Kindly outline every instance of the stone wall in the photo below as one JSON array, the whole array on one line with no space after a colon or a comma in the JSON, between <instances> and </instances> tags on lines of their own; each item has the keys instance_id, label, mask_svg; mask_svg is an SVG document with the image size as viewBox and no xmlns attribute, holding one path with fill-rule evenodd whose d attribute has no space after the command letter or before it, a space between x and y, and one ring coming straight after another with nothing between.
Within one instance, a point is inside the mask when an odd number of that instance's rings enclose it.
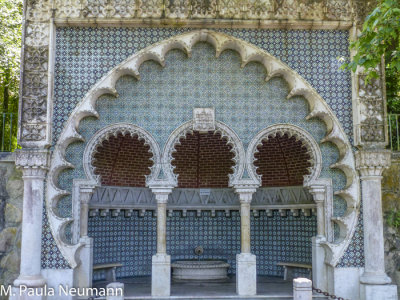
<instances>
[{"instance_id":1,"label":"stone wall","mask_svg":"<svg viewBox=\"0 0 400 300\"><path fill-rule=\"evenodd\" d=\"M400 278L396 279L396 271L400 269L400 228L396 230L396 229L387 225L387 216L390 211L399 210L400 208L400 155L395 153L392 157L391 167L385 171L383 175L382 188L383 197L382 202L382 207L384 215L384 227L385 249L385 267L388 274L394 281L400 279Z\"/></svg>"},{"instance_id":2,"label":"stone wall","mask_svg":"<svg viewBox=\"0 0 400 300\"><path fill-rule=\"evenodd\" d=\"M11 154L7 157L0 160L0 284L9 285L15 280L19 273L20 259L21 237L22 205L23 193L23 188L22 173L18 170L16 170L14 161Z\"/></svg>"}]
</instances>

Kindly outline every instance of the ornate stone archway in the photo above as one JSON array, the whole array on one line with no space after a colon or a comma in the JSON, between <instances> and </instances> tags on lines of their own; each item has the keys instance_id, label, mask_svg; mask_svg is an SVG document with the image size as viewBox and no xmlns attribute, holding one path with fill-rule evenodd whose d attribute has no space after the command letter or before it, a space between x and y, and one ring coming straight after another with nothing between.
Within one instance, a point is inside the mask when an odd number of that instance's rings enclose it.
<instances>
[{"instance_id":1,"label":"ornate stone archway","mask_svg":"<svg viewBox=\"0 0 400 300\"><path fill-rule=\"evenodd\" d=\"M171 49L179 49L185 52L189 56L194 45L199 42L206 42L214 46L217 58L225 50L229 49L237 51L240 55L242 67L251 62L257 62L264 66L267 72L266 82L274 76L284 77L289 87L288 99L295 96L302 96L307 100L310 108L310 113L307 118L320 118L326 125L328 135L320 142L330 142L336 145L340 153L340 159L331 167L340 169L345 173L347 180L346 188L336 193L347 201L347 213L341 217L332 220L340 225L342 239L335 243L325 243L330 254L327 259L330 265L335 266L349 243L354 232L358 214L359 194L359 184L350 143L339 122L329 107L313 88L299 75L282 62L266 52L246 42L228 35L207 30L199 30L177 36L151 46L138 52L113 69L89 91L72 113L58 141L53 154L48 183L46 205L50 225L58 247L73 269L78 265L77 250L84 245L80 243L70 245L63 240L63 230L73 219L59 217L55 209L58 200L68 193L58 187L57 178L62 170L73 167L65 158L66 147L75 141L83 141L77 130L81 119L90 116L99 117L94 105L101 95L110 94L117 96L115 85L118 79L124 75L131 75L140 80L139 71L140 65L147 60L153 60L163 66L165 62L165 56ZM217 122L222 135L227 135L236 149L237 165L230 180L230 184L238 188L258 186L259 179L252 168L252 162L246 160L246 156L242 146L236 135L225 128L223 124ZM170 139L165 146L164 153L161 158L161 168L166 174L167 182L174 186L176 179L169 164L173 147L183 129L179 129ZM148 182L148 186L155 186L166 183L165 178L160 178L155 175ZM190 123L183 126L189 128ZM246 172L249 176L243 176Z\"/></svg>"}]
</instances>

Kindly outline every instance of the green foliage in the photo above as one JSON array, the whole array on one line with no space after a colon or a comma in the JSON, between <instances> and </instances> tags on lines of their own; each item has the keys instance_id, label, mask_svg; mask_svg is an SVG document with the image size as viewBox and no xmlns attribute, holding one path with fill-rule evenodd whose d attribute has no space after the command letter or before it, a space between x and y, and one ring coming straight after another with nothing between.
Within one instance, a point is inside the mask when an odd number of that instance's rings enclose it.
<instances>
[{"instance_id":1,"label":"green foliage","mask_svg":"<svg viewBox=\"0 0 400 300\"><path fill-rule=\"evenodd\" d=\"M400 230L400 210L391 210L386 214L386 218L387 224L391 227L395 228L396 230Z\"/></svg>"},{"instance_id":2,"label":"green foliage","mask_svg":"<svg viewBox=\"0 0 400 300\"><path fill-rule=\"evenodd\" d=\"M17 128L17 117L19 93L20 62L22 15L23 5L22 0L0 0L0 106L0 131L2 139L0 141L0 151L9 151L16 148L17 144L16 136ZM4 113L15 113L12 120L9 114ZM11 150L10 148L11 141Z\"/></svg>"},{"instance_id":3,"label":"green foliage","mask_svg":"<svg viewBox=\"0 0 400 300\"><path fill-rule=\"evenodd\" d=\"M352 61L343 67L355 71L359 65L364 68L367 74L367 80L378 77L376 68L381 62L381 57L384 56L385 60L385 68L387 88L388 107L390 113L400 113L400 19L400 1L396 0L381 0L379 4L366 19L363 25L362 31L357 40L351 43L350 48L356 51Z\"/></svg>"}]
</instances>

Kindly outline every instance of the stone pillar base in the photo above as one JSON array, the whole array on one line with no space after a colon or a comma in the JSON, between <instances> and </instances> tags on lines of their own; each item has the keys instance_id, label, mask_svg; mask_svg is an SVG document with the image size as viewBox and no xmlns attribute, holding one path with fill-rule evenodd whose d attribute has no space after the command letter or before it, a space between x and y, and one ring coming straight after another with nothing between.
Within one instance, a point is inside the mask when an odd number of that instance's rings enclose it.
<instances>
[{"instance_id":1,"label":"stone pillar base","mask_svg":"<svg viewBox=\"0 0 400 300\"><path fill-rule=\"evenodd\" d=\"M375 285L361 284L360 289L360 299L367 300L398 300L397 291L397 286L395 285Z\"/></svg>"},{"instance_id":2,"label":"stone pillar base","mask_svg":"<svg viewBox=\"0 0 400 300\"><path fill-rule=\"evenodd\" d=\"M242 254L237 254L236 259L237 263L236 276L236 290L238 295L243 296L249 296L256 295L257 291L257 284L256 261L256 256L252 254L248 253L240 253Z\"/></svg>"},{"instance_id":3,"label":"stone pillar base","mask_svg":"<svg viewBox=\"0 0 400 300\"><path fill-rule=\"evenodd\" d=\"M293 280L293 299L296 300L312 300L312 281L308 279L304 278L297 278Z\"/></svg>"},{"instance_id":4,"label":"stone pillar base","mask_svg":"<svg viewBox=\"0 0 400 300\"><path fill-rule=\"evenodd\" d=\"M22 285L18 287L12 287L11 292L11 296L10 294L9 300L46 300L47 298L46 294L47 289L44 287L37 287L33 288L31 287L27 287L23 285Z\"/></svg>"},{"instance_id":5,"label":"stone pillar base","mask_svg":"<svg viewBox=\"0 0 400 300\"><path fill-rule=\"evenodd\" d=\"M170 296L171 276L171 260L169 255L163 254L157 254L152 257L152 279L151 292L152 296Z\"/></svg>"}]
</instances>

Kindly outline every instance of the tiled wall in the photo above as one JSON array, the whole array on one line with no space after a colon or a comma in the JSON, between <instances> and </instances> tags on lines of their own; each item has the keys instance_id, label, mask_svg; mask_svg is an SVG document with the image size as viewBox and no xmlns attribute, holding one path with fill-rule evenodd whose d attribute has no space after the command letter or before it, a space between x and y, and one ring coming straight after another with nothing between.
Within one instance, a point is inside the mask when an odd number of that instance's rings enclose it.
<instances>
[{"instance_id":1,"label":"tiled wall","mask_svg":"<svg viewBox=\"0 0 400 300\"><path fill-rule=\"evenodd\" d=\"M94 238L94 263L101 263L118 262L125 265L117 271L117 277L147 276L151 274L151 258L156 252L156 219L151 212L146 212L145 217L139 217L136 213L128 219L123 216L113 217L95 217L89 219L89 235ZM197 217L194 212L188 212L186 217L182 217L180 212L174 212L173 216L167 218L167 251L171 256L171 260L192 259L198 259L194 254L194 248L201 245L204 249L203 259L216 259L227 260L231 267L228 272L234 275L236 266L236 254L240 252L240 217L238 212L232 212L231 217L226 217L224 212L217 212L216 217L211 217L210 212L203 212L201 217ZM251 217L251 243L252 251L257 257L257 271L259 275L283 276L283 269L275 264L281 261L292 261L311 264L311 237L316 235L316 217L294 216L281 217L278 212L274 212L274 217L267 217L264 212L260 212L260 217ZM101 279L104 274L96 273L93 279Z\"/></svg>"},{"instance_id":2,"label":"tiled wall","mask_svg":"<svg viewBox=\"0 0 400 300\"><path fill-rule=\"evenodd\" d=\"M289 123L297 125L310 132L318 142L325 134L325 125L316 119L306 121L305 116L309 113L308 105L302 97L294 97L289 101L285 99L288 92L286 83L278 77L264 83L265 69L254 62L242 69L236 52L226 51L216 60L214 48L199 43L195 48L190 59L177 50L168 54L165 69L150 61L141 66L141 81L136 81L129 77L123 77L117 82L118 98L102 97L96 104L101 119L87 118L81 121L79 131L87 141L98 129L116 122L131 122L143 127L153 135L162 147L172 130L191 118L193 106L215 106L217 119L231 126L239 135L245 146L260 129L276 123ZM57 28L56 41L55 95L53 119L54 142L56 142L68 116L89 89L108 71L130 55L151 44L191 29L121 28L67 28ZM348 32L336 30L255 30L221 29L219 30L252 43L268 51L287 64L308 80L327 102L336 114L350 138L352 134L351 85L350 74L338 69L341 59L348 57ZM82 156L85 143L73 143L66 151L66 159L74 165L75 169L62 172L58 183L63 188L70 191L73 178L83 178ZM333 178L334 190L340 190L345 184L344 175L339 171L328 168L338 160L338 151L330 142L320 145L323 158L322 177ZM51 235L43 241L43 265L52 268L58 268L63 256L56 250L48 255L55 248ZM352 246L356 251L346 254L346 266L359 266L363 264L361 239L354 239ZM58 204L59 215L71 216L71 197L65 197ZM345 200L335 196L334 203L334 215L341 216L346 209ZM362 235L362 228L360 224L357 232ZM296 239L287 238L288 242Z\"/></svg>"}]
</instances>

